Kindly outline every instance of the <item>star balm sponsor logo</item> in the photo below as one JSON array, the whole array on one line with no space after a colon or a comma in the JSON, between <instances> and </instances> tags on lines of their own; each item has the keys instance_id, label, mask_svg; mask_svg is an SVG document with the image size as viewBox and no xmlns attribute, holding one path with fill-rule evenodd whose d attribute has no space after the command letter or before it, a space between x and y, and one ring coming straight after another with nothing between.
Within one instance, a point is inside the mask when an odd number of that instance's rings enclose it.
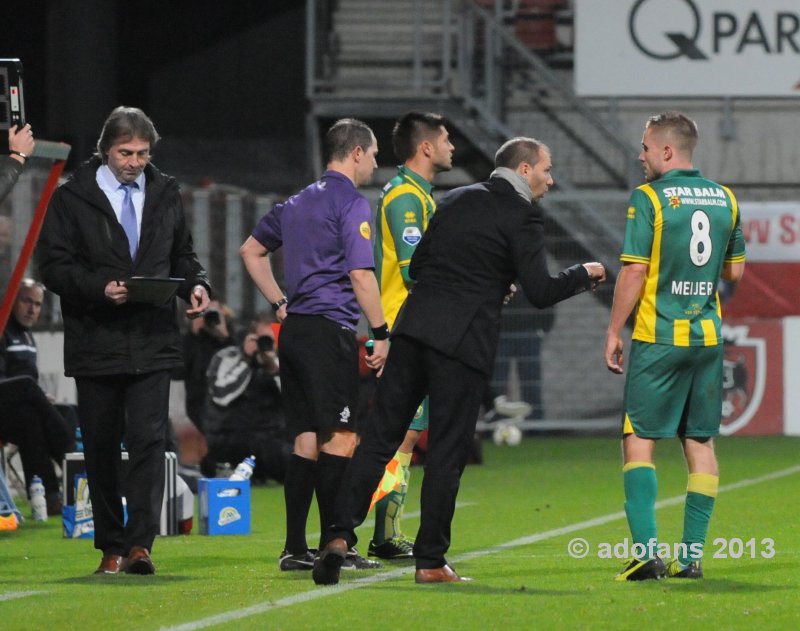
<instances>
[{"instance_id":1,"label":"star balm sponsor logo","mask_svg":"<svg viewBox=\"0 0 800 631\"><path fill-rule=\"evenodd\" d=\"M750 337L748 326L722 326L722 336L724 344L722 422L720 430L722 435L731 435L748 425L761 404L765 389L767 358L767 345L765 339Z\"/></svg>"},{"instance_id":2,"label":"star balm sponsor logo","mask_svg":"<svg viewBox=\"0 0 800 631\"><path fill-rule=\"evenodd\" d=\"M359 229L361 236L367 240L370 240L371 236L371 228L369 222L365 221L360 224Z\"/></svg>"},{"instance_id":3,"label":"star balm sponsor logo","mask_svg":"<svg viewBox=\"0 0 800 631\"><path fill-rule=\"evenodd\" d=\"M668 202L669 200L669 204L672 208L676 208L681 205L681 201L679 197L675 196L670 196Z\"/></svg>"},{"instance_id":4,"label":"star balm sponsor logo","mask_svg":"<svg viewBox=\"0 0 800 631\"><path fill-rule=\"evenodd\" d=\"M421 232L418 227L406 227L403 231L402 240L406 243L410 245L414 246L420 241L422 236Z\"/></svg>"}]
</instances>

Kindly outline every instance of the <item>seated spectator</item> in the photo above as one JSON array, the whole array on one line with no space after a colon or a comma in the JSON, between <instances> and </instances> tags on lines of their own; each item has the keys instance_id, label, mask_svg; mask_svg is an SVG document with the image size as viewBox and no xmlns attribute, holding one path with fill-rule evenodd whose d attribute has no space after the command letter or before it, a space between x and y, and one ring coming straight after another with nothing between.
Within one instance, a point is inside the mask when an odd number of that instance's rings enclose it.
<instances>
[{"instance_id":1,"label":"seated spectator","mask_svg":"<svg viewBox=\"0 0 800 631\"><path fill-rule=\"evenodd\" d=\"M253 478L262 481L268 478L283 482L293 445L287 438L278 373L279 369L272 326L274 319L271 314L262 314L254 321L240 346L231 346L216 353L211 360L207 374L209 383L205 432L209 450L201 465L204 476L214 477L217 463L227 462L235 465L249 455L256 455L256 465Z\"/></svg>"},{"instance_id":2,"label":"seated spectator","mask_svg":"<svg viewBox=\"0 0 800 631\"><path fill-rule=\"evenodd\" d=\"M210 305L202 317L190 321L188 332L183 337L184 372L174 377L184 380L186 399L186 413L197 428L204 433L206 412L207 370L212 357L217 351L234 344L232 325L234 314L230 307L217 301L211 301Z\"/></svg>"},{"instance_id":3,"label":"seated spectator","mask_svg":"<svg viewBox=\"0 0 800 631\"><path fill-rule=\"evenodd\" d=\"M25 477L28 482L37 474L42 480L45 488L48 514L59 514L61 510L59 484L52 461L62 462L65 452L73 450L75 427L70 427L38 385L37 351L31 328L38 321L44 295L44 286L32 279L23 279L19 289L0 346L0 441L14 443L18 447Z\"/></svg>"}]
</instances>

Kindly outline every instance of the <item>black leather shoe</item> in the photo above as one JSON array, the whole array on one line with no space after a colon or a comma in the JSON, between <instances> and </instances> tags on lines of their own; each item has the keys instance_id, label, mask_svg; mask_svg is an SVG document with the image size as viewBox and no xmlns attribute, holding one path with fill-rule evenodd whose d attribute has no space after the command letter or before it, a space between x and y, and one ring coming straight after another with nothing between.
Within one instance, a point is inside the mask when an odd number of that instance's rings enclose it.
<instances>
[{"instance_id":1,"label":"black leather shoe","mask_svg":"<svg viewBox=\"0 0 800 631\"><path fill-rule=\"evenodd\" d=\"M346 541L342 538L337 538L330 541L320 553L314 564L312 574L315 584L320 585L336 585L339 581L340 570L345 560L349 547Z\"/></svg>"}]
</instances>

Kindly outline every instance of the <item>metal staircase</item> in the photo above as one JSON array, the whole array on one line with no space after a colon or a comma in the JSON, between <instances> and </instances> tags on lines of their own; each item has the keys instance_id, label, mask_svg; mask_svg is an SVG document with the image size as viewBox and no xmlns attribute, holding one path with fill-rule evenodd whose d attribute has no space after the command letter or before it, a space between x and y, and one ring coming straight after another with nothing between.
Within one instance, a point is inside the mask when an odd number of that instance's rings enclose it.
<instances>
[{"instance_id":1,"label":"metal staircase","mask_svg":"<svg viewBox=\"0 0 800 631\"><path fill-rule=\"evenodd\" d=\"M490 160L501 142L516 135L534 136L546 142L553 150L556 185L561 192L600 189L624 190L641 181L635 159L638 149L626 143L612 126L572 91L570 72L554 70L516 38L509 22L471 0L394 0L390 3L366 0L308 0L307 94L311 104L309 148L318 153L318 119L345 116L393 118L410 109L427 109L442 112L468 141ZM615 260L622 240L621 224L579 199L571 203L547 202L550 218L589 256L605 262ZM314 170L321 168L319 155Z\"/></svg>"}]
</instances>

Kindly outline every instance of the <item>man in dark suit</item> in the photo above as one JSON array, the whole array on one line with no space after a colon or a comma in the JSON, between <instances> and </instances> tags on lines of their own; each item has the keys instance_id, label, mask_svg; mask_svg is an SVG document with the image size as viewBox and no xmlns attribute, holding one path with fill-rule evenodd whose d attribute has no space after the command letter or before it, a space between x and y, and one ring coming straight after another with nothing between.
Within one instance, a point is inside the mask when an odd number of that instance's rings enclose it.
<instances>
[{"instance_id":1,"label":"man in dark suit","mask_svg":"<svg viewBox=\"0 0 800 631\"><path fill-rule=\"evenodd\" d=\"M60 296L63 316L65 374L76 378L80 424L84 444L87 476L92 498L96 548L104 553L96 574L155 573L150 553L159 525L164 484L164 456L169 425L168 408L171 370L183 366L175 298L161 304L137 300L126 284L132 276L184 278L176 293L188 304L187 317L197 317L209 307L209 280L194 251L177 181L151 165L151 151L160 138L151 120L139 108L117 107L103 125L95 156L78 167L70 179L56 190L49 205L38 246L42 278L48 288ZM120 480L120 443L123 439L129 455L129 473ZM120 489L127 500L128 520L125 524Z\"/></svg>"},{"instance_id":2,"label":"man in dark suit","mask_svg":"<svg viewBox=\"0 0 800 631\"><path fill-rule=\"evenodd\" d=\"M409 275L416 281L398 317L383 374L379 380L375 421L368 424L339 492L335 520L329 530L329 541L315 564L313 574L316 584L336 584L345 551L357 541L354 531L367 514L372 493L386 465L403 439L414 411L427 393L430 397L429 441L421 499L421 523L414 548L417 583L451 582L463 580L447 563L444 556L449 547L451 523L461 476L468 457L483 392L492 370L498 339L501 308L511 283L517 277L530 302L542 309L591 288L606 278L601 263L575 265L551 277L546 265L542 209L535 203L552 185L550 152L546 146L533 138L515 138L505 143L495 155L495 170L488 181L454 190L443 199L412 259Z\"/></svg>"}]
</instances>

